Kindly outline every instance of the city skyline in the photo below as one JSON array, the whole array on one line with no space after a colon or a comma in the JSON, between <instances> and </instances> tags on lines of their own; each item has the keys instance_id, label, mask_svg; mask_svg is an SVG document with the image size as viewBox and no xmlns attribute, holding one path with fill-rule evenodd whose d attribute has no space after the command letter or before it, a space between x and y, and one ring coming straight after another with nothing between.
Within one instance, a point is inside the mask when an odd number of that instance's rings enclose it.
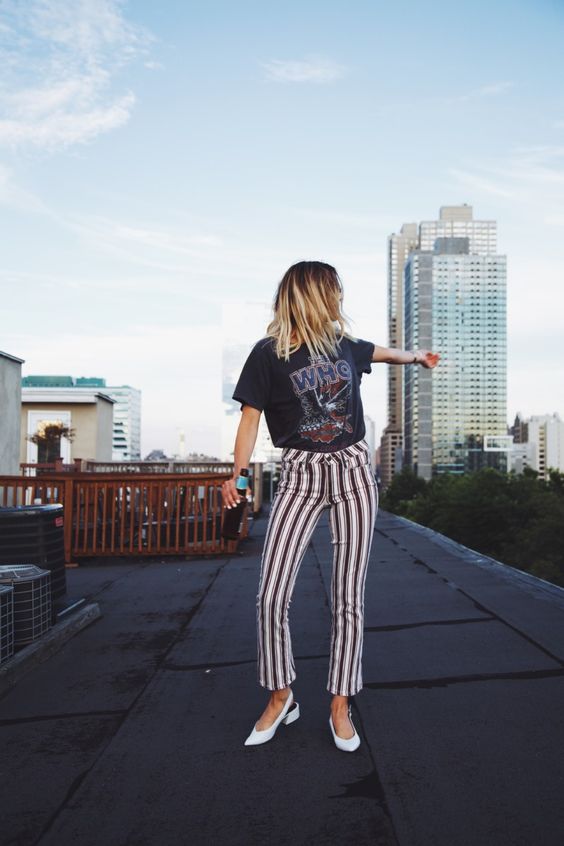
<instances>
[{"instance_id":1,"label":"city skyline","mask_svg":"<svg viewBox=\"0 0 564 846\"><path fill-rule=\"evenodd\" d=\"M187 450L217 454L221 440L221 312L226 301L269 302L287 266L307 257L335 264L345 283L345 307L356 335L387 345L387 238L405 222L431 219L441 205L471 205L476 218L498 222L498 252L508 256L508 416L564 413L563 401L553 390L563 379L560 353L564 211L564 101L560 89L564 11L556 2L461 3L457 15L411 2L393 6L354 1L348 5L288 2L283 12L249 2L202 4L171 2L157 8L149 2L74 4L61 0L6 5L1 14L5 79L0 95L0 210L4 235L2 349L25 360L22 374L74 372L78 377L101 373L110 384L133 384L143 392L141 453L160 447L172 454L185 430ZM375 420L377 442L386 423L386 367L377 367L363 383L364 412ZM253 342L241 325L240 343Z\"/></svg>"}]
</instances>

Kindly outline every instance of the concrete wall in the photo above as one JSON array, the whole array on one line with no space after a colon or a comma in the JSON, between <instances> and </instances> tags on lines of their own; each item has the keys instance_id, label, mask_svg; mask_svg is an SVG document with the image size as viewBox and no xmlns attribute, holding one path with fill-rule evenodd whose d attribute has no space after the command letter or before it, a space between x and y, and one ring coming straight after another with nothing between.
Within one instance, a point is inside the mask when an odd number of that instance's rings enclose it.
<instances>
[{"instance_id":1,"label":"concrete wall","mask_svg":"<svg viewBox=\"0 0 564 846\"><path fill-rule=\"evenodd\" d=\"M114 404L100 397L97 400L97 421L96 444L96 460L101 461L111 461L113 452L113 418Z\"/></svg>"},{"instance_id":2,"label":"concrete wall","mask_svg":"<svg viewBox=\"0 0 564 846\"><path fill-rule=\"evenodd\" d=\"M71 413L71 425L75 432L75 437L70 446L70 460L77 458L93 460L111 460L112 451L113 419L113 403L98 397L96 403L50 403L41 401L36 403L28 402L22 403L21 420L20 461L27 462L28 411L45 411L46 419L52 414L54 420L57 416L57 411L65 411Z\"/></svg>"},{"instance_id":3,"label":"concrete wall","mask_svg":"<svg viewBox=\"0 0 564 846\"><path fill-rule=\"evenodd\" d=\"M0 353L0 475L19 475L20 416L21 400L21 360Z\"/></svg>"}]
</instances>

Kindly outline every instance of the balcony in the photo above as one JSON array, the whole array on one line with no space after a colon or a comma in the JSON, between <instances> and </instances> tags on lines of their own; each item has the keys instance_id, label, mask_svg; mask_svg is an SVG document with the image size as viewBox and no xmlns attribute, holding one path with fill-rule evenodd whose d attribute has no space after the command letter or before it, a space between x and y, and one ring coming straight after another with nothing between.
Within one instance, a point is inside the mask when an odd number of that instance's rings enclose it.
<instances>
[{"instance_id":1,"label":"balcony","mask_svg":"<svg viewBox=\"0 0 564 846\"><path fill-rule=\"evenodd\" d=\"M389 846L562 846L564 827L562 747L564 743L564 590L472 552L424 528L383 512L379 513L366 584L363 689L354 699L353 716L363 741L359 750L350 755L336 750L327 724L330 696L326 690L330 626L329 605L332 549L325 518L316 531L301 567L290 612L297 679L292 686L303 715L262 747L243 747L244 740L264 706L267 694L256 683L255 604L266 519L257 519L237 555L187 560L183 557L113 559L85 562L68 572L70 591L99 604L103 616L20 680L0 701L4 769L3 842L44 846L150 844L156 846L220 846L278 844L344 844Z\"/></svg>"}]
</instances>

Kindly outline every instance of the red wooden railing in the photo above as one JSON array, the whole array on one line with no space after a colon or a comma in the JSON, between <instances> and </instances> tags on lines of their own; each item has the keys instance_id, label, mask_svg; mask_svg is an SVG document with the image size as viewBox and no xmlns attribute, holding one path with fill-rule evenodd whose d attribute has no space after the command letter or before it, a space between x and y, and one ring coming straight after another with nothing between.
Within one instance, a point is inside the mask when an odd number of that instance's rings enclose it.
<instances>
[{"instance_id":1,"label":"red wooden railing","mask_svg":"<svg viewBox=\"0 0 564 846\"><path fill-rule=\"evenodd\" d=\"M65 464L61 457L52 462L36 463L20 463L20 468L22 475L31 476L53 473L70 472L79 472L83 469L82 465L83 463L81 459L77 459L71 464Z\"/></svg>"},{"instance_id":2,"label":"red wooden railing","mask_svg":"<svg viewBox=\"0 0 564 846\"><path fill-rule=\"evenodd\" d=\"M64 509L65 558L68 563L78 558L116 555L220 554L234 551L237 542L222 540L220 533L222 510L221 483L232 474L141 474L75 473L45 474L34 477L0 476L0 505L4 506L61 503ZM249 518L245 515L240 538L247 536Z\"/></svg>"}]
</instances>

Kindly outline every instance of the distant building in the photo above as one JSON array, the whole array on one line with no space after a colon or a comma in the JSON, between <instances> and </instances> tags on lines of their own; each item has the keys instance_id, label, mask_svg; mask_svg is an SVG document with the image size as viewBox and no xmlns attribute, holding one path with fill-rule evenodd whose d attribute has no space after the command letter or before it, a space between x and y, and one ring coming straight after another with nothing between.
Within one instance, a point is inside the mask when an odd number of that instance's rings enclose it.
<instances>
[{"instance_id":1,"label":"distant building","mask_svg":"<svg viewBox=\"0 0 564 846\"><path fill-rule=\"evenodd\" d=\"M406 368L404 391L404 463L425 479L437 473L463 473L489 466L507 470L506 445L498 451L484 449L487 436L507 436L506 403L506 256L470 253L469 237L438 237L433 251L417 250L410 254L405 270L405 345L407 349L425 348L439 351L443 359L434 372L417 366Z\"/></svg>"},{"instance_id":2,"label":"distant building","mask_svg":"<svg viewBox=\"0 0 564 846\"><path fill-rule=\"evenodd\" d=\"M402 225L399 235L394 233L388 237L388 267L387 271L388 315L388 347L400 349L403 345L403 317L404 313L403 296L403 282L405 263L410 251L417 248L419 243L417 223L407 223ZM383 488L389 485L393 476L401 470L402 464L403 432L403 382L404 368L401 364L387 366L388 410L387 424L381 440L380 455L380 471Z\"/></svg>"},{"instance_id":3,"label":"distant building","mask_svg":"<svg viewBox=\"0 0 564 846\"><path fill-rule=\"evenodd\" d=\"M144 461L164 461L169 460L163 450L159 449L154 449L148 453L145 457Z\"/></svg>"},{"instance_id":4,"label":"distant building","mask_svg":"<svg viewBox=\"0 0 564 846\"><path fill-rule=\"evenodd\" d=\"M436 238L455 238L466 237L469 241L469 250L470 254L485 255L497 254L497 222L493 220L474 220L473 215L473 207L467 204L456 206L441 206L439 213L439 219L422 221L419 226L419 241L418 248L422 250L433 251Z\"/></svg>"},{"instance_id":5,"label":"distant building","mask_svg":"<svg viewBox=\"0 0 564 846\"><path fill-rule=\"evenodd\" d=\"M513 426L509 428L509 433L512 435L514 444L523 444L528 442L528 424L522 417L520 411L516 415Z\"/></svg>"},{"instance_id":6,"label":"distant building","mask_svg":"<svg viewBox=\"0 0 564 846\"><path fill-rule=\"evenodd\" d=\"M511 451L509 459L510 469L516 473L521 474L528 468L533 469L536 462L536 445L525 442L514 442Z\"/></svg>"},{"instance_id":7,"label":"distant building","mask_svg":"<svg viewBox=\"0 0 564 846\"><path fill-rule=\"evenodd\" d=\"M140 441L141 435L141 391L130 386L110 386L104 389L115 402L114 409L113 432L113 446L112 457L114 461L137 461L141 459Z\"/></svg>"},{"instance_id":8,"label":"distant building","mask_svg":"<svg viewBox=\"0 0 564 846\"><path fill-rule=\"evenodd\" d=\"M7 353L0 351L0 475L17 475L20 471L21 408L21 367L23 360Z\"/></svg>"},{"instance_id":9,"label":"distant building","mask_svg":"<svg viewBox=\"0 0 564 846\"><path fill-rule=\"evenodd\" d=\"M65 463L70 463L76 458L104 461L110 461L112 456L113 412L114 401L106 394L91 388L65 387L22 387L20 461L24 463L37 463L41 457L38 453L38 446L26 438L35 434L47 423L60 423L73 429L76 435L72 441L63 436L60 441L60 456Z\"/></svg>"},{"instance_id":10,"label":"distant building","mask_svg":"<svg viewBox=\"0 0 564 846\"><path fill-rule=\"evenodd\" d=\"M564 423L558 414L547 415L537 415L530 417L527 421L521 419L518 433L522 437L522 433L526 431L526 440L515 441L512 454L512 467L517 473L522 472L525 467L535 470L541 479L548 479L550 469L564 472Z\"/></svg>"},{"instance_id":11,"label":"distant building","mask_svg":"<svg viewBox=\"0 0 564 846\"><path fill-rule=\"evenodd\" d=\"M107 386L105 378L97 377L47 376L43 375L37 376L23 377L22 382L23 387L40 387L46 389L65 388L86 389L91 390L97 388L103 389L104 394L114 400L113 417L112 451L111 456L103 460L124 461L137 461L141 459L140 443L141 431L141 391L130 386Z\"/></svg>"},{"instance_id":12,"label":"distant building","mask_svg":"<svg viewBox=\"0 0 564 846\"><path fill-rule=\"evenodd\" d=\"M433 372L420 367L390 367L388 382L388 423L381 440L381 473L384 488L405 464L426 479L437 473L461 473L487 466L506 468L509 443L507 435L506 408L506 257L496 253L496 221L474 220L471 206L441 206L439 220L403 225L399 234L390 236L388 242L388 306L389 346L411 349L426 348L441 353L441 362Z\"/></svg>"}]
</instances>

